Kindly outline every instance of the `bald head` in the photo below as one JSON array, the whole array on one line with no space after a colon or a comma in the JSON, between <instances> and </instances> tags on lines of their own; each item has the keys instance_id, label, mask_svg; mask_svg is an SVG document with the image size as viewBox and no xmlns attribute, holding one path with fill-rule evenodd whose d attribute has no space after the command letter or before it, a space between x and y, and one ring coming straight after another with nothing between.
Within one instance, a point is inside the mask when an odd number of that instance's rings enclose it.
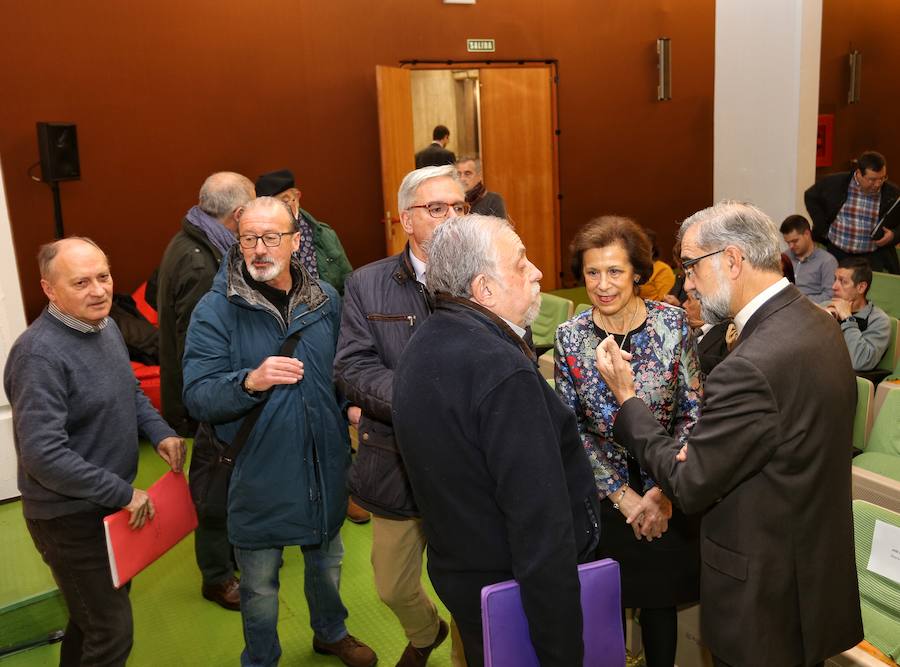
<instances>
[{"instance_id":1,"label":"bald head","mask_svg":"<svg viewBox=\"0 0 900 667\"><path fill-rule=\"evenodd\" d=\"M214 217L231 230L235 232L237 221L237 214L241 207L256 196L253 183L243 175L233 172L216 172L205 180L199 192L199 207L210 216Z\"/></svg>"},{"instance_id":2,"label":"bald head","mask_svg":"<svg viewBox=\"0 0 900 667\"><path fill-rule=\"evenodd\" d=\"M108 316L112 301L113 283L106 254L91 240L84 237L71 237L41 246L38 256L42 288L49 301L64 313L94 326Z\"/></svg>"}]
</instances>

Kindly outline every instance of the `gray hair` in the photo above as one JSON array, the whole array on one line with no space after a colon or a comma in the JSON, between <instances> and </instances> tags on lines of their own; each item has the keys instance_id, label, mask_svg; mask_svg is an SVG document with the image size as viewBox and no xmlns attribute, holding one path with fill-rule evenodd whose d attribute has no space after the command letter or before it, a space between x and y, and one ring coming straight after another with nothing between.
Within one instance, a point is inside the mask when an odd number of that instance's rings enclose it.
<instances>
[{"instance_id":1,"label":"gray hair","mask_svg":"<svg viewBox=\"0 0 900 667\"><path fill-rule=\"evenodd\" d=\"M109 261L104 251L100 248L98 244L88 237L80 236L71 236L61 239L41 245L37 255L37 259L41 278L48 281L52 272L52 263L62 248L63 245L70 241L80 241L88 244L94 247L102 253L108 265Z\"/></svg>"},{"instance_id":2,"label":"gray hair","mask_svg":"<svg viewBox=\"0 0 900 667\"><path fill-rule=\"evenodd\" d=\"M406 210L413 205L418 189L427 181L435 178L448 177L459 183L459 178L455 166L451 165L445 165L443 166L432 166L420 168L408 173L404 178L400 185L398 192L398 204L400 212Z\"/></svg>"},{"instance_id":3,"label":"gray hair","mask_svg":"<svg viewBox=\"0 0 900 667\"><path fill-rule=\"evenodd\" d=\"M262 196L251 200L244 205L241 211L238 219L238 223L249 213L257 211L272 213L285 213L288 220L291 224L292 231L296 232L300 230L298 221L294 219L292 211L287 203L274 197L266 196Z\"/></svg>"},{"instance_id":4,"label":"gray hair","mask_svg":"<svg viewBox=\"0 0 900 667\"><path fill-rule=\"evenodd\" d=\"M459 157L456 162L457 167L462 163L470 161L474 163L475 172L481 175L482 171L482 162L480 158L476 156L472 155L464 155L466 156Z\"/></svg>"},{"instance_id":5,"label":"gray hair","mask_svg":"<svg viewBox=\"0 0 900 667\"><path fill-rule=\"evenodd\" d=\"M246 176L233 172L218 172L209 176L200 188L198 204L202 211L220 220L227 216L253 198L255 192L253 183Z\"/></svg>"},{"instance_id":6,"label":"gray hair","mask_svg":"<svg viewBox=\"0 0 900 667\"><path fill-rule=\"evenodd\" d=\"M496 217L471 214L448 219L436 228L431 242L426 277L427 286L430 291L447 293L455 297L468 298L472 296L471 283L480 273L497 278L497 260L496 237L504 230L514 231L508 221Z\"/></svg>"},{"instance_id":7,"label":"gray hair","mask_svg":"<svg viewBox=\"0 0 900 667\"><path fill-rule=\"evenodd\" d=\"M782 238L777 226L771 218L754 205L744 202L725 200L694 214L682 222L677 238L681 242L687 230L699 224L696 240L701 249L712 251L722 249L729 245L738 247L745 258L754 269L781 273L781 246Z\"/></svg>"}]
</instances>

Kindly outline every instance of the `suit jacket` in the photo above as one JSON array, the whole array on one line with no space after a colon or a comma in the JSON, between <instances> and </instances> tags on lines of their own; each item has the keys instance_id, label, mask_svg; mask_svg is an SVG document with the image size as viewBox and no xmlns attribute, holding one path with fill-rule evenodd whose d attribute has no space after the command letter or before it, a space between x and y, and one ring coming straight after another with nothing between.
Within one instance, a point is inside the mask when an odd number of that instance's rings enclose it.
<instances>
[{"instance_id":1,"label":"suit jacket","mask_svg":"<svg viewBox=\"0 0 900 667\"><path fill-rule=\"evenodd\" d=\"M728 354L726 334L730 320L714 325L697 343L697 352L701 369L704 375L708 376L712 371Z\"/></svg>"},{"instance_id":2,"label":"suit jacket","mask_svg":"<svg viewBox=\"0 0 900 667\"><path fill-rule=\"evenodd\" d=\"M457 161L454 153L442 147L439 143L433 142L427 147L415 154L415 163L416 169L428 166L441 166L453 164Z\"/></svg>"},{"instance_id":3,"label":"suit jacket","mask_svg":"<svg viewBox=\"0 0 900 667\"><path fill-rule=\"evenodd\" d=\"M855 381L841 333L835 321L790 285L767 301L748 321L735 348L708 376L701 416L688 441L687 462L674 460L678 447L639 399L627 400L619 412L614 429L616 440L628 447L664 490L687 514L707 510L701 522L701 622L703 639L715 656L732 665L807 665L819 662L855 644L863 637L855 562L851 502L850 442L856 394Z\"/></svg>"}]
</instances>

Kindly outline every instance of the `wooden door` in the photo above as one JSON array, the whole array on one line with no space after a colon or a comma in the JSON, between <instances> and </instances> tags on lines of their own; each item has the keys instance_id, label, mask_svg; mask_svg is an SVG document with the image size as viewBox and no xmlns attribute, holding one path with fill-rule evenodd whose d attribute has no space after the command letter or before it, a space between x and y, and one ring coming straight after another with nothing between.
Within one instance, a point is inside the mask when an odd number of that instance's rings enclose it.
<instances>
[{"instance_id":1,"label":"wooden door","mask_svg":"<svg viewBox=\"0 0 900 667\"><path fill-rule=\"evenodd\" d=\"M500 193L505 200L508 214L527 250L528 257L543 273L542 290L547 291L558 288L560 271L558 186L555 123L554 72L550 66L509 68L487 67L480 69L481 90L482 152L485 185L488 190Z\"/></svg>"},{"instance_id":2,"label":"wooden door","mask_svg":"<svg viewBox=\"0 0 900 667\"><path fill-rule=\"evenodd\" d=\"M415 168L412 107L410 80L410 71L406 69L376 65L376 77L381 161L384 220L387 255L399 253L406 243L406 235L400 224L397 200L397 191L404 176Z\"/></svg>"}]
</instances>

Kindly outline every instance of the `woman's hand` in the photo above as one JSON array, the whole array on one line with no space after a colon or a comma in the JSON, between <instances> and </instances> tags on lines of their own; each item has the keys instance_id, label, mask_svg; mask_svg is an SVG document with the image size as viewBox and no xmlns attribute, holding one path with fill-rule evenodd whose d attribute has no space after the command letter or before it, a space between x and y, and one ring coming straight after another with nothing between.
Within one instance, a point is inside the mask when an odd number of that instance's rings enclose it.
<instances>
[{"instance_id":1,"label":"woman's hand","mask_svg":"<svg viewBox=\"0 0 900 667\"><path fill-rule=\"evenodd\" d=\"M610 502L613 502L614 497L619 510L627 520L637 509L637 514L641 514L639 508L642 501L642 497L630 487L626 485L609 495ZM636 539L641 540L641 534L640 521L635 521L631 526ZM625 494L620 498L623 489L625 490Z\"/></svg>"},{"instance_id":2,"label":"woman's hand","mask_svg":"<svg viewBox=\"0 0 900 667\"><path fill-rule=\"evenodd\" d=\"M652 487L640 500L639 504L630 511L627 515L626 523L631 525L638 539L642 536L651 541L655 538L660 538L666 531L668 527L668 521L672 515L672 504L658 487Z\"/></svg>"}]
</instances>

